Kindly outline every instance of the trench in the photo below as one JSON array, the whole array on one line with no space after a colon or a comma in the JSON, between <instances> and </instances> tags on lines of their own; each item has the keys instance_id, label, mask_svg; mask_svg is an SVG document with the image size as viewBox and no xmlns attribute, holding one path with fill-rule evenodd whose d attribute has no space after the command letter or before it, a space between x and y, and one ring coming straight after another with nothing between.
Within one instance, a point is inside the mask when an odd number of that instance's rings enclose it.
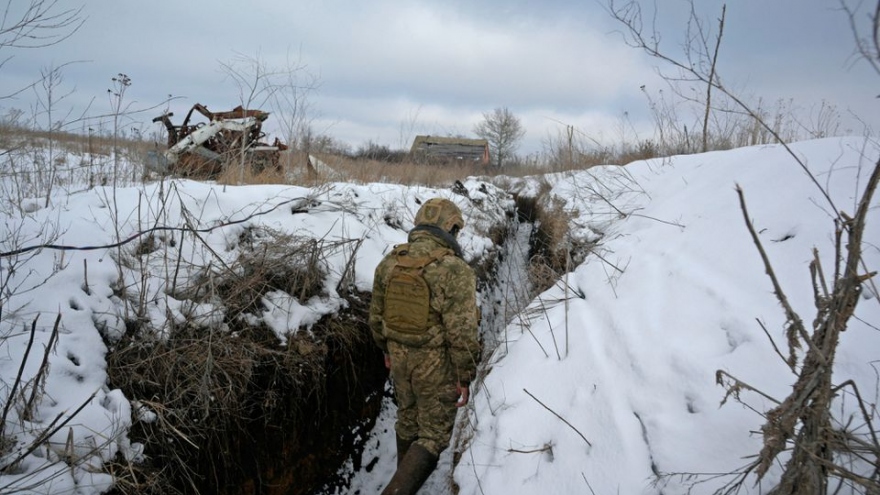
<instances>
[{"instance_id":1,"label":"trench","mask_svg":"<svg viewBox=\"0 0 880 495\"><path fill-rule=\"evenodd\" d=\"M482 320L480 330L484 348L484 357L493 352L498 346L506 344L507 339L504 333L507 326L533 298L533 289L529 277L529 260L533 251L532 242L535 238L534 223L518 218L508 227L508 234L491 277L481 282L480 292Z\"/></svg>"},{"instance_id":2,"label":"trench","mask_svg":"<svg viewBox=\"0 0 880 495\"><path fill-rule=\"evenodd\" d=\"M136 422L130 433L132 441L145 444L145 462L130 474L123 472L132 467L123 463L116 467L120 475L129 477L112 493L193 493L291 495L332 495L377 493L396 468L393 425L395 409L391 389L380 351L373 343L367 322L370 294L350 294L348 309L321 320L309 333L287 345L286 351L260 351L277 345L266 332L255 329L239 332L238 341L221 343L221 348L195 349L196 354L219 353L231 346L254 346L245 393L231 416L226 406L180 418L169 417L150 423ZM505 353L507 324L533 299L528 266L540 235L533 221L533 201L517 199L518 214L499 232L499 250L476 266L482 320L480 327L484 363L492 354ZM158 353L156 346L120 346L107 357L111 385L121 373L138 373L138 366ZM451 472L456 462L452 449L447 449L421 493L452 494ZM154 398L164 391L130 378L123 390L129 398ZM189 345L185 334L176 345ZM177 419L176 427L165 425ZM215 372L214 381L224 377Z\"/></svg>"},{"instance_id":3,"label":"trench","mask_svg":"<svg viewBox=\"0 0 880 495\"><path fill-rule=\"evenodd\" d=\"M514 196L517 201L517 214L509 220L500 238L499 248L491 258L474 267L478 277L478 297L481 310L480 337L483 347L483 370L487 369L490 360L497 359L506 354L506 330L508 323L519 316L535 295L529 276L530 260L540 248L539 244L542 236L534 221L535 202L529 198L522 200ZM384 399L376 422L358 449L353 451L342 471L347 481L346 486L324 491L317 491L314 495L362 495L379 493L393 474L396 466L394 423L396 413L391 384L386 382ZM451 447L442 452L435 470L418 493L436 495L452 495L458 492L452 481L452 472L458 461L455 447ZM451 442L456 445L460 426L458 422Z\"/></svg>"}]
</instances>

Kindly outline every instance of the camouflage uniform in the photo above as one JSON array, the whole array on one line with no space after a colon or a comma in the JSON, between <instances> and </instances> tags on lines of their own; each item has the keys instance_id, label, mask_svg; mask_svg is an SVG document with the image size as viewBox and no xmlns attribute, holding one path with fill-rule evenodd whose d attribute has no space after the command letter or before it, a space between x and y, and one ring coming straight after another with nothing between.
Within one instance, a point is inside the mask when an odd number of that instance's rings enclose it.
<instances>
[{"instance_id":1,"label":"camouflage uniform","mask_svg":"<svg viewBox=\"0 0 880 495\"><path fill-rule=\"evenodd\" d=\"M418 226L409 233L409 252L415 256L425 256L444 248L451 249L448 255L424 267L423 276L430 290L430 314L428 327L421 335L402 334L389 329L383 320L385 306L385 289L396 258L389 253L378 266L375 273L370 316L370 325L376 344L390 357L392 377L398 404L397 434L399 438L412 440L435 456L448 446L457 409L455 403L458 398L457 383L468 385L474 375L480 351L478 339L478 310L476 306L476 281L474 272L466 262L451 252L460 250L454 237L435 227L426 229Z\"/></svg>"}]
</instances>

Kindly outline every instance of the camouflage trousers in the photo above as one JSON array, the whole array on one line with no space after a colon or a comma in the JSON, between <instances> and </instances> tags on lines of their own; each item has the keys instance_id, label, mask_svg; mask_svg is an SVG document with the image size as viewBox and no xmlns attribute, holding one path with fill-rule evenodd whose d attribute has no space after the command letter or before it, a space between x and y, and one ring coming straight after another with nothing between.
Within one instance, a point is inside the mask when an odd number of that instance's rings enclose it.
<instances>
[{"instance_id":1,"label":"camouflage trousers","mask_svg":"<svg viewBox=\"0 0 880 495\"><path fill-rule=\"evenodd\" d=\"M456 382L446 350L442 348L415 348L389 341L388 349L391 360L391 373L398 405L398 414L396 426L397 435L404 440L413 440L430 452L438 456L449 444L457 410L455 404L459 395L456 389Z\"/></svg>"}]
</instances>

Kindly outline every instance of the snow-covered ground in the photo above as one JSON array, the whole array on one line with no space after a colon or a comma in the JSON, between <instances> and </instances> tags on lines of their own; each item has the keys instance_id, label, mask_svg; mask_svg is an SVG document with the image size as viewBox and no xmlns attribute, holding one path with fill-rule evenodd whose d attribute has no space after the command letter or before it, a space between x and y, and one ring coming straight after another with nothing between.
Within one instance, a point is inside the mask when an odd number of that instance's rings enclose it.
<instances>
[{"instance_id":1,"label":"snow-covered ground","mask_svg":"<svg viewBox=\"0 0 880 495\"><path fill-rule=\"evenodd\" d=\"M745 224L733 186L742 186L751 216L788 298L807 323L815 313L808 267L815 246L828 275L833 271L834 227L827 198L780 146L759 146L546 176L572 215L572 239L601 242L594 255L498 328L499 341L484 375L474 385L472 403L460 417L460 462L453 469L451 448L422 493L450 493L453 480L462 494L541 493L711 493L728 480L711 476L736 470L761 449L760 414L774 403L748 390L721 406L726 390L715 382L720 369L777 399L786 397L794 378L759 325L760 320L778 345L784 347L784 317ZM390 184L332 184L316 189L286 186L227 187L190 181L167 181L142 187L57 190L47 208L41 198L25 198L28 212L8 208L0 226L3 252L40 243L41 233L57 228L51 243L75 246L104 245L157 225L204 228L204 245L184 235L168 253L199 265L213 256L235 259L239 234L255 225L330 242L363 238L355 266L355 285L369 291L373 269L389 246L404 240L420 200L440 194L462 206L468 225L460 238L469 261L495 250L488 229L505 222L513 201L475 178L464 181L470 198L439 190ZM117 249L66 251L43 249L23 254L30 260L10 275L9 257L2 258L2 280L12 277L0 324L0 399L8 399L36 318L35 342L22 374L25 383L36 375L57 314L62 316L42 399L27 417L19 401L10 409L4 434L24 447L58 418L85 407L43 447L26 454L16 468L0 475L0 493L101 493L113 480L94 469L118 452L137 460L142 450L127 439L132 419L130 398L106 386L105 347L98 331L123 332L123 305L113 290L119 276ZM792 144L839 209L851 214L880 148L859 138L835 138ZM877 402L877 375L872 364L880 358L880 302L874 286L867 286L835 361L836 382L854 379L869 402ZM273 310L259 314L282 338L343 307L336 289L352 250L341 249L327 257L329 273L323 294L303 304L283 292L271 295ZM169 296L167 262L122 270L127 282L150 301L149 324L160 334L171 319L211 311ZM373 493L388 480L394 467L393 406L389 400L366 448L350 493ZM880 268L880 200L875 199L865 235L864 260L867 271ZM834 410L842 422L856 411L852 396L843 395ZM747 482L745 492L760 493L779 476L775 466L761 488ZM4 465L19 455L15 446L5 449ZM505 284L522 283L514 265ZM176 278L181 285L197 272L184 270ZM71 453L85 461L68 466ZM169 244L170 232L156 242Z\"/></svg>"},{"instance_id":2,"label":"snow-covered ground","mask_svg":"<svg viewBox=\"0 0 880 495\"><path fill-rule=\"evenodd\" d=\"M133 418L131 399L107 387L106 347L101 335L113 339L125 332L125 320L133 318L139 303L144 303L146 329L162 337L175 322L187 321L224 330L223 320L212 302L195 302L184 297L187 287L204 274L206 265L232 266L245 249L247 233L275 231L299 238L315 239L329 247L324 252L326 276L323 292L304 302L280 290L265 294L265 311L247 317L264 322L283 341L289 334L307 329L323 316L339 311L347 303L335 288L353 265L356 289L371 291L375 265L392 245L404 242L421 201L440 195L457 202L470 221L459 238L469 260L488 255L495 247L487 236L494 225L505 225L514 203L504 192L475 179L463 182L469 198L446 190L383 184L358 185L334 182L314 189L286 186L229 187L184 180L113 189L108 186L55 195L47 208L43 198L24 198L29 214L9 207L3 219L2 254L47 243L75 247L111 245L121 239L135 239L120 248L80 250L42 248L3 258L2 278L11 295L4 301L0 331L0 376L4 406L10 394L17 398L8 413L4 434L16 444L5 446L1 466L12 465L0 478L0 494L31 490L35 493L98 493L111 487L111 477L100 473L101 464L120 453L130 460L139 460L144 447L130 442L127 433L134 420L156 420L150 410L138 409ZM43 393L35 394L34 407L26 408L46 347L51 347ZM29 452L29 447L47 431L53 432L45 446ZM120 273L128 290L125 302L119 298ZM52 343L52 328L60 313L57 343ZM163 227L198 229L198 236ZM153 237L134 235L154 228ZM28 260L21 266L9 265L16 259ZM354 252L357 261L348 263Z\"/></svg>"},{"instance_id":3,"label":"snow-covered ground","mask_svg":"<svg viewBox=\"0 0 880 495\"><path fill-rule=\"evenodd\" d=\"M601 168L561 178L552 190L579 211L577 222L585 232L602 232L601 257L591 257L567 278L568 291L560 283L532 303L549 309L531 319L527 328L517 320L508 328L509 352L497 358L481 386L469 416L474 436L454 474L463 494L514 493L686 493L711 493L732 478L716 474L731 472L746 464L761 449L761 415L775 404L755 393L741 392L743 404L731 399L721 406L726 390L715 382L719 369L782 401L795 380L756 320L760 320L785 353L784 316L745 224L734 187L742 186L750 216L792 306L808 324L816 315L808 266L815 246L827 275L834 272L834 226L825 197L793 159L780 146L764 146L629 164L625 169ZM792 145L839 208L851 215L880 151L860 139L825 139ZM865 290L835 360L835 382L854 379L870 403L876 405L878 377L875 367L880 355L880 304L875 285ZM875 198L864 241L864 260L868 271L880 268L880 198ZM834 409L839 421L861 423L852 395L843 394ZM776 465L762 484L764 492L777 478L780 471ZM761 493L751 478L743 487L745 492ZM600 196L595 181L612 186Z\"/></svg>"}]
</instances>

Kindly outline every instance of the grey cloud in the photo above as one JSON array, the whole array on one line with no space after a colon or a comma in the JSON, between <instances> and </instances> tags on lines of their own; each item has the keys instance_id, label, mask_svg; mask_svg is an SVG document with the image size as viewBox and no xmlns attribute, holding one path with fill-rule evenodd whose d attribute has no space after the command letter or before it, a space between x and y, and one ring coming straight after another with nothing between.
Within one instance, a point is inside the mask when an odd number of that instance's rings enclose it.
<instances>
[{"instance_id":1,"label":"grey cloud","mask_svg":"<svg viewBox=\"0 0 880 495\"><path fill-rule=\"evenodd\" d=\"M283 66L288 56L297 57L322 82L313 104L315 122L335 137L355 145L371 139L397 146L402 122L419 109L418 132L467 134L483 112L504 105L523 117L528 132L523 151L540 149L541 141L562 123L575 125L592 136L609 136L625 111L640 130L648 120L645 100L638 87L660 88L664 83L654 74L658 62L627 46L598 2L553 0L538 3L522 0L476 2L379 0L374 2L262 0L258 2L123 2L116 0L90 0L84 4L88 19L80 32L56 47L13 54L17 57L0 70L0 95L37 75L41 66L75 60L91 60L67 68L65 82L78 89L74 99L80 106L94 99L92 111L99 114L108 108L106 91L114 74L125 71L134 80L128 95L140 108L160 104L168 94L185 97L170 103L174 113L184 112L196 101L221 110L238 104L238 91L221 73L218 61L229 61L236 53L260 57L273 66ZM744 0L728 5L728 29L722 48L721 69L727 83L750 94L797 97L805 107L827 98L844 107L871 108L876 75L846 67L853 46L844 19L821 0ZM665 49L678 50L684 19L683 2L663 2L658 20ZM708 21L717 18L717 4L697 1L697 6ZM0 106L27 106L26 94L16 101L0 101Z\"/></svg>"}]
</instances>

